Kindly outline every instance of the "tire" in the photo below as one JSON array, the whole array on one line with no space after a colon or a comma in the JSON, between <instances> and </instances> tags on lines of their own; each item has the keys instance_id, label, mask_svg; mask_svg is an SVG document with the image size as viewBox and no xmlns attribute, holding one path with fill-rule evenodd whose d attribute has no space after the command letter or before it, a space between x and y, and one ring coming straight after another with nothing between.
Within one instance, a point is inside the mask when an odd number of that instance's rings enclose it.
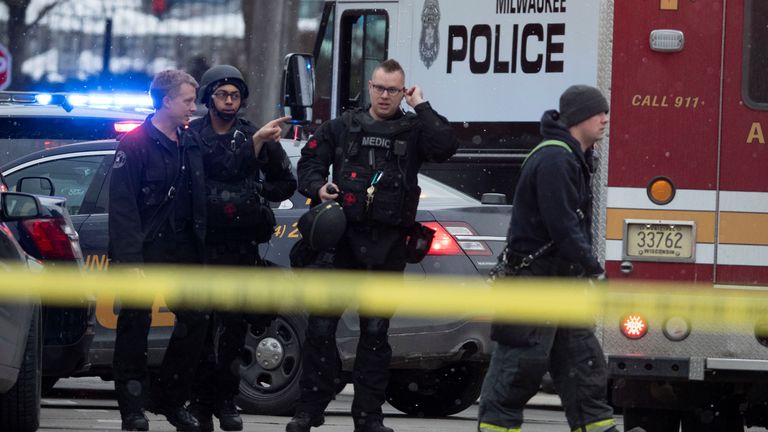
<instances>
[{"instance_id":1,"label":"tire","mask_svg":"<svg viewBox=\"0 0 768 432\"><path fill-rule=\"evenodd\" d=\"M60 377L54 377L44 376L42 379L42 396L49 396L53 391L55 385L58 381Z\"/></svg>"},{"instance_id":2,"label":"tire","mask_svg":"<svg viewBox=\"0 0 768 432\"><path fill-rule=\"evenodd\" d=\"M458 413L466 409L476 402L479 397L485 372L485 367L469 363L458 363L435 370L391 370L389 383L386 395L387 401L395 408L407 414L422 417L441 417Z\"/></svg>"},{"instance_id":3,"label":"tire","mask_svg":"<svg viewBox=\"0 0 768 432\"><path fill-rule=\"evenodd\" d=\"M240 391L237 402L244 412L250 414L279 415L292 415L300 395L301 357L307 325L307 317L302 314L289 314L278 316L263 333L255 334L249 330L246 335L245 350L241 372ZM262 343L266 344L271 360L276 352L280 352L278 360L265 367L256 360L264 357L265 349Z\"/></svg>"},{"instance_id":4,"label":"tire","mask_svg":"<svg viewBox=\"0 0 768 432\"><path fill-rule=\"evenodd\" d=\"M0 430L24 432L35 431L39 428L40 420L42 369L42 330L40 310L38 306L33 313L26 344L24 357L21 364L16 384L5 394L0 397Z\"/></svg>"},{"instance_id":5,"label":"tire","mask_svg":"<svg viewBox=\"0 0 768 432\"><path fill-rule=\"evenodd\" d=\"M642 408L630 408L628 407L624 409L624 415L625 431L635 427L641 427L648 431L659 432L680 432L681 413L679 411L658 409Z\"/></svg>"}]
</instances>

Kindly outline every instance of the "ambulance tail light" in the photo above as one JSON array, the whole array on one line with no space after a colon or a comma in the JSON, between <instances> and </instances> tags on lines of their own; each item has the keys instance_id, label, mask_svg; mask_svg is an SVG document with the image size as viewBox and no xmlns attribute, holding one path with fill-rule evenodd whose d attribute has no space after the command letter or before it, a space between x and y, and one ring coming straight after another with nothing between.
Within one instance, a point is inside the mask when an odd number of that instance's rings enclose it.
<instances>
[{"instance_id":1,"label":"ambulance tail light","mask_svg":"<svg viewBox=\"0 0 768 432\"><path fill-rule=\"evenodd\" d=\"M678 316L668 318L665 322L662 330L665 337L671 341L676 342L686 339L691 334L691 327L690 323L686 318Z\"/></svg>"},{"instance_id":2,"label":"ambulance tail light","mask_svg":"<svg viewBox=\"0 0 768 432\"><path fill-rule=\"evenodd\" d=\"M644 337L647 333L648 329L646 320L640 314L629 314L622 319L620 325L622 334L629 339L635 340Z\"/></svg>"},{"instance_id":3,"label":"ambulance tail light","mask_svg":"<svg viewBox=\"0 0 768 432\"><path fill-rule=\"evenodd\" d=\"M433 239L428 255L462 255L462 250L455 238L438 222L423 222L422 224L435 231Z\"/></svg>"},{"instance_id":4,"label":"ambulance tail light","mask_svg":"<svg viewBox=\"0 0 768 432\"><path fill-rule=\"evenodd\" d=\"M671 202L675 198L676 189L672 181L666 177L657 177L652 179L647 188L647 195L652 202L658 205L665 205Z\"/></svg>"},{"instance_id":5,"label":"ambulance tail light","mask_svg":"<svg viewBox=\"0 0 768 432\"><path fill-rule=\"evenodd\" d=\"M121 134L130 132L136 128L141 125L142 121L133 121L127 120L123 121L115 122L113 126L115 131L116 132Z\"/></svg>"}]
</instances>

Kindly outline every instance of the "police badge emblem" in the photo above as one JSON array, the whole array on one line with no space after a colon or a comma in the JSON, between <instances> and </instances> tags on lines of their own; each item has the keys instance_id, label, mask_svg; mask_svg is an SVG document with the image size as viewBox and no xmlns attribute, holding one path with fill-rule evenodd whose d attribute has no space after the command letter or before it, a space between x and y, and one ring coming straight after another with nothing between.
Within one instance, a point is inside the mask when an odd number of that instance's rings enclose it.
<instances>
[{"instance_id":1,"label":"police badge emblem","mask_svg":"<svg viewBox=\"0 0 768 432\"><path fill-rule=\"evenodd\" d=\"M440 12L438 0L425 0L421 18L422 24L419 49L420 57L426 67L430 68L437 58L439 47L439 30Z\"/></svg>"},{"instance_id":2,"label":"police badge emblem","mask_svg":"<svg viewBox=\"0 0 768 432\"><path fill-rule=\"evenodd\" d=\"M113 164L113 169L117 169L122 168L125 164L127 160L127 158L126 153L122 150L118 150L116 153L115 158Z\"/></svg>"}]
</instances>

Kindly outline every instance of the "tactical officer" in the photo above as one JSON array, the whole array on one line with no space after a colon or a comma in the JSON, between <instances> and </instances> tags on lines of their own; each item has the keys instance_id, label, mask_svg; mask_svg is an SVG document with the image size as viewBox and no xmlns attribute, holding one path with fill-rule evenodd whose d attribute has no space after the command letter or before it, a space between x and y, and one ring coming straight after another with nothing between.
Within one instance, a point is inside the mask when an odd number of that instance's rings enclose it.
<instances>
[{"instance_id":1,"label":"tactical officer","mask_svg":"<svg viewBox=\"0 0 768 432\"><path fill-rule=\"evenodd\" d=\"M365 109L348 110L342 116L321 125L304 147L298 165L299 191L316 201L338 200L344 210L348 228L336 248L334 268L374 271L403 272L406 264L406 232L414 225L420 190L417 184L417 172L424 161L443 162L455 153L458 143L447 120L435 112L425 100L419 87L404 88L405 73L397 61L389 59L376 67L368 84L371 105ZM320 426L324 421L323 411L335 394L339 373L335 335L339 317L310 315L306 336L306 344L302 358L301 395L295 416L286 427L287 432L309 431L311 426ZM383 423L381 407L385 399L391 350L388 340L389 317L360 316L361 332L353 374L354 392L352 411L356 432L392 432ZM404 98L416 113L404 113L399 106ZM329 169L332 164L334 183L328 183Z\"/></svg>"},{"instance_id":2,"label":"tactical officer","mask_svg":"<svg viewBox=\"0 0 768 432\"><path fill-rule=\"evenodd\" d=\"M208 112L204 117L191 121L190 128L199 134L203 143L207 207L207 231L205 248L206 264L254 266L261 262L257 247L271 238L275 225L275 218L268 201L279 202L292 196L297 186L290 162L280 143L280 124L290 117L274 120L260 129L247 120L236 115L246 104L249 91L241 72L231 65L217 65L203 73L198 94L199 102L207 106ZM233 400L239 389L239 360L242 355L248 323L252 326L252 333L261 335L274 317L269 315L215 312L193 389L194 397L190 410L200 422L202 431L213 431L212 414L219 418L221 429L228 431L242 430L243 424Z\"/></svg>"},{"instance_id":3,"label":"tactical officer","mask_svg":"<svg viewBox=\"0 0 768 432\"><path fill-rule=\"evenodd\" d=\"M202 247L205 234L205 213L202 150L196 134L185 127L194 111L197 82L187 73L177 70L167 70L157 74L151 83L150 92L155 110L142 124L120 140L113 163L109 199L109 253L113 264L136 268L139 274L142 263L203 264ZM208 315L202 312L171 307L176 316L176 324L164 356L157 381L153 383L150 410L162 414L179 430L198 431L200 423L184 408L208 324ZM148 421L143 412L148 405L147 338L151 320L151 309L122 308L118 315L113 367L117 397L122 419L122 430L148 430Z\"/></svg>"},{"instance_id":4,"label":"tactical officer","mask_svg":"<svg viewBox=\"0 0 768 432\"><path fill-rule=\"evenodd\" d=\"M594 144L603 137L608 121L608 103L598 89L578 84L567 89L560 98L560 111L551 110L544 113L541 122L541 131L544 141L534 149L524 163L514 196L512 216L508 234L509 265L516 275L544 277L601 277L603 269L592 251L591 225L592 207L591 180L591 150ZM479 411L479 428L480 432L519 431L523 422L523 407L538 390L544 373L549 370L562 401L570 430L584 432L616 431L612 410L606 401L607 372L604 356L592 329L500 324L494 323L491 337L498 342L482 387Z\"/></svg>"}]
</instances>

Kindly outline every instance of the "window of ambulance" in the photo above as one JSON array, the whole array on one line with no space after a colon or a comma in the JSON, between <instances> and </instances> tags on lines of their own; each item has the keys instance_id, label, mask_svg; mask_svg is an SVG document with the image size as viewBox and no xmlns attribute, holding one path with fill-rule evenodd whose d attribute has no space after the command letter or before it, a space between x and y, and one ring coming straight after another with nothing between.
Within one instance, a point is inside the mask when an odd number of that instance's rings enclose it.
<instances>
[{"instance_id":1,"label":"window of ambulance","mask_svg":"<svg viewBox=\"0 0 768 432\"><path fill-rule=\"evenodd\" d=\"M759 110L768 110L768 81L765 77L765 72L768 68L768 53L765 48L768 44L768 3L764 0L746 0L744 21L744 46L743 53L744 59L742 93L742 98L748 107Z\"/></svg>"}]
</instances>

